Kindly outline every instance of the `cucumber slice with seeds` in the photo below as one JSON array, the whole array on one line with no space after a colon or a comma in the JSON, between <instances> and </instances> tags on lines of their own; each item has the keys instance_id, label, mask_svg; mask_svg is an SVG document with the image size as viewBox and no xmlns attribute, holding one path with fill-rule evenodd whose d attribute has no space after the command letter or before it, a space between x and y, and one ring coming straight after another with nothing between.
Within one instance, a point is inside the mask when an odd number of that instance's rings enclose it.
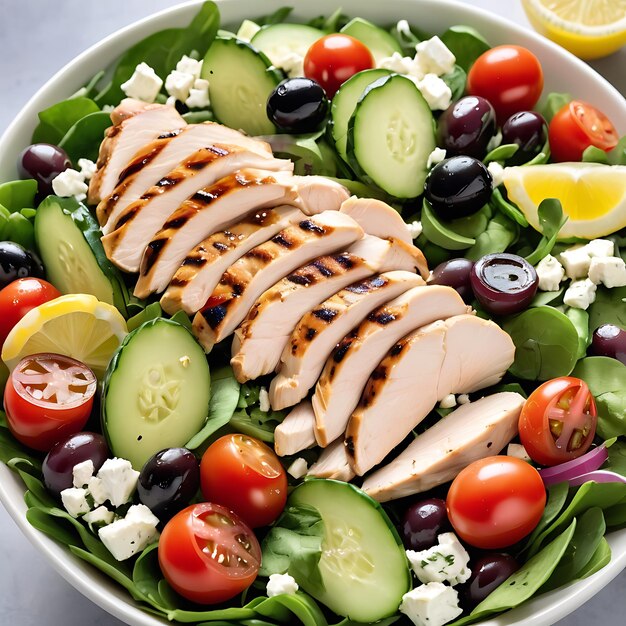
<instances>
[{"instance_id":1,"label":"cucumber slice with seeds","mask_svg":"<svg viewBox=\"0 0 626 626\"><path fill-rule=\"evenodd\" d=\"M368 47L378 65L383 58L392 56L394 52L403 53L401 46L391 34L368 21L357 17L348 22L340 31L340 32L351 36L360 41Z\"/></svg>"},{"instance_id":2,"label":"cucumber slice with seeds","mask_svg":"<svg viewBox=\"0 0 626 626\"><path fill-rule=\"evenodd\" d=\"M367 88L359 101L349 122L347 151L349 162L355 172L365 183L374 185L396 198L414 198L422 193L427 171L428 156L436 147L433 116L428 105L415 84L407 77L395 74L376 80Z\"/></svg>"}]
</instances>

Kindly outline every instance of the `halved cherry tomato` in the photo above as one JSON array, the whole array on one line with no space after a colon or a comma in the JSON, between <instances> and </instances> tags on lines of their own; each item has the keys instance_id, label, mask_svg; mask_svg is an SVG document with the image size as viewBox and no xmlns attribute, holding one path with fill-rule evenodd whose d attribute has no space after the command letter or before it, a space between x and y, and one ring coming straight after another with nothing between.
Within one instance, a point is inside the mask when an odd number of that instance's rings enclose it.
<instances>
[{"instance_id":1,"label":"halved cherry tomato","mask_svg":"<svg viewBox=\"0 0 626 626\"><path fill-rule=\"evenodd\" d=\"M359 71L374 68L374 59L369 49L360 41L348 35L335 33L323 37L314 42L306 53L304 60L304 72L305 76L318 82L326 92L328 98L332 98L341 85Z\"/></svg>"},{"instance_id":2,"label":"halved cherry tomato","mask_svg":"<svg viewBox=\"0 0 626 626\"><path fill-rule=\"evenodd\" d=\"M532 109L539 99L543 88L543 70L537 57L526 48L514 45L501 45L488 50L477 59L468 73L467 90L469 94L484 97L492 104L496 112L499 123L503 124L509 117L515 113Z\"/></svg>"},{"instance_id":3,"label":"halved cherry tomato","mask_svg":"<svg viewBox=\"0 0 626 626\"><path fill-rule=\"evenodd\" d=\"M159 541L158 550L159 563L163 574L170 585L181 595L191 601L203 604L211 604L226 601L250 586L257 576L261 560L261 548L252 530L237 516L226 508L212 503L201 503L187 507L177 514L165 525Z\"/></svg>"},{"instance_id":4,"label":"halved cherry tomato","mask_svg":"<svg viewBox=\"0 0 626 626\"><path fill-rule=\"evenodd\" d=\"M43 353L29 356L20 361L13 371L5 387L4 406L10 431L22 443L36 450L49 451L55 443L82 429L90 416L97 384L96 376L89 367L79 361L63 355Z\"/></svg>"},{"instance_id":5,"label":"halved cherry tomato","mask_svg":"<svg viewBox=\"0 0 626 626\"><path fill-rule=\"evenodd\" d=\"M594 399L586 383L580 379L572 377L560 377L546 382L539 386L529 397L522 409L519 420L519 433L521 441L531 458L536 462L543 465L553 465L580 457L589 449L594 438L597 424L597 412Z\"/></svg>"},{"instance_id":6,"label":"halved cherry tomato","mask_svg":"<svg viewBox=\"0 0 626 626\"><path fill-rule=\"evenodd\" d=\"M233 434L222 437L213 443L204 453L201 463L201 490L206 500L224 505L234 511L253 528L267 525L274 521L284 509L287 496L287 480L286 473L275 453L261 441L242 434Z\"/></svg>"},{"instance_id":7,"label":"halved cherry tomato","mask_svg":"<svg viewBox=\"0 0 626 626\"><path fill-rule=\"evenodd\" d=\"M517 458L506 456L495 456L482 459L471 464L460 472L451 484L446 501L449 520L457 534L470 545L485 549L499 549L513 545L530 533L537 525L544 511L546 499L545 487L537 470L527 463Z\"/></svg>"},{"instance_id":8,"label":"halved cherry tomato","mask_svg":"<svg viewBox=\"0 0 626 626\"><path fill-rule=\"evenodd\" d=\"M619 140L619 135L615 127L605 114L595 107L582 101L574 100L560 109L555 115L549 125L549 140L552 159L559 162L570 161L580 161L585 149L592 145L604 151L608 151L614 148Z\"/></svg>"},{"instance_id":9,"label":"halved cherry tomato","mask_svg":"<svg viewBox=\"0 0 626 626\"><path fill-rule=\"evenodd\" d=\"M12 329L31 309L62 295L53 285L39 278L28 277L15 280L0 291L0 348Z\"/></svg>"}]
</instances>

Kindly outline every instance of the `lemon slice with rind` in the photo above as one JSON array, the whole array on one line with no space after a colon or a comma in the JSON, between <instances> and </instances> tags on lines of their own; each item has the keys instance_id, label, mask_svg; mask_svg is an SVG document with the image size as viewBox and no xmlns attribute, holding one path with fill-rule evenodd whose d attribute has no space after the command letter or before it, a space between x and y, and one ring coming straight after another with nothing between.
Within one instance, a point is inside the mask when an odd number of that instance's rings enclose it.
<instances>
[{"instance_id":1,"label":"lemon slice with rind","mask_svg":"<svg viewBox=\"0 0 626 626\"><path fill-rule=\"evenodd\" d=\"M626 0L521 0L529 20L537 31L581 58L586 59L599 58L611 54L626 44Z\"/></svg>"},{"instance_id":2,"label":"lemon slice with rind","mask_svg":"<svg viewBox=\"0 0 626 626\"><path fill-rule=\"evenodd\" d=\"M38 353L57 353L72 357L88 365L98 377L102 377L112 356L128 332L125 320L116 308L99 300L93 296L84 294L68 294L43 304L27 313L10 332L2 348L2 359L11 371L23 357Z\"/></svg>"},{"instance_id":3,"label":"lemon slice with rind","mask_svg":"<svg viewBox=\"0 0 626 626\"><path fill-rule=\"evenodd\" d=\"M549 198L558 198L568 219L559 234L559 239L566 239L574 237L589 239L602 237L626 227L626 166L612 166L589 163L560 163L554 164L505 168L503 179L509 198L520 208L533 228L540 231L537 209L542 200Z\"/></svg>"}]
</instances>

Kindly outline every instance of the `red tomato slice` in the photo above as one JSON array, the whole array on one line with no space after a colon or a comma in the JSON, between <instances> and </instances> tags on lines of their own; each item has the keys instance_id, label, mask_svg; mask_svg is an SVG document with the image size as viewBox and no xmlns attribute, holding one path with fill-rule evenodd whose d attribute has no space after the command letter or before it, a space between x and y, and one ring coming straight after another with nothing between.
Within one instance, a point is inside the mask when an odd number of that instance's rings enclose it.
<instances>
[{"instance_id":1,"label":"red tomato slice","mask_svg":"<svg viewBox=\"0 0 626 626\"><path fill-rule=\"evenodd\" d=\"M159 540L158 553L160 567L169 584L182 596L194 602L205 604L223 602L235 596L251 585L257 575L261 560L261 548L252 530L236 515L224 507L209 502L189 506L172 518L166 525Z\"/></svg>"},{"instance_id":2,"label":"red tomato slice","mask_svg":"<svg viewBox=\"0 0 626 626\"><path fill-rule=\"evenodd\" d=\"M24 358L14 369L5 387L4 404L9 428L16 438L29 447L42 451L49 451L54 444L72 434L81 431L90 416L97 384L96 376L85 364L66 356L54 354L37 354Z\"/></svg>"}]
</instances>

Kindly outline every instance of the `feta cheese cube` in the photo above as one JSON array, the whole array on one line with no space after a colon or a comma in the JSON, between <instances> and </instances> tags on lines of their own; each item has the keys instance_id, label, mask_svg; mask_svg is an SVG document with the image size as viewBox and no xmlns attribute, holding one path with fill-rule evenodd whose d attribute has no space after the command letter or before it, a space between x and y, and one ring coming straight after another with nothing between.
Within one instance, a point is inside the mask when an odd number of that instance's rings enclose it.
<instances>
[{"instance_id":1,"label":"feta cheese cube","mask_svg":"<svg viewBox=\"0 0 626 626\"><path fill-rule=\"evenodd\" d=\"M446 156L446 150L441 148L436 147L429 155L427 162L427 168L430 169L435 165L445 160Z\"/></svg>"},{"instance_id":2,"label":"feta cheese cube","mask_svg":"<svg viewBox=\"0 0 626 626\"><path fill-rule=\"evenodd\" d=\"M418 238L422 234L423 229L421 221L412 221L408 226L409 232L412 239Z\"/></svg>"},{"instance_id":3,"label":"feta cheese cube","mask_svg":"<svg viewBox=\"0 0 626 626\"><path fill-rule=\"evenodd\" d=\"M608 288L621 287L626 285L626 264L621 257L592 257L589 270L589 278L593 283L597 284L601 283Z\"/></svg>"},{"instance_id":4,"label":"feta cheese cube","mask_svg":"<svg viewBox=\"0 0 626 626\"><path fill-rule=\"evenodd\" d=\"M134 522L139 522L154 526L155 527L159 524L159 520L146 505L139 504L137 505L132 505L128 510L124 519Z\"/></svg>"},{"instance_id":5,"label":"feta cheese cube","mask_svg":"<svg viewBox=\"0 0 626 626\"><path fill-rule=\"evenodd\" d=\"M87 460L74 466L72 471L73 477L73 485L77 488L83 488L87 486L91 477L93 476L94 470L94 466L93 461Z\"/></svg>"},{"instance_id":6,"label":"feta cheese cube","mask_svg":"<svg viewBox=\"0 0 626 626\"><path fill-rule=\"evenodd\" d=\"M202 60L196 60L186 55L184 55L178 62L176 66L176 71L186 74L192 75L194 79L198 79L201 73L203 62Z\"/></svg>"},{"instance_id":7,"label":"feta cheese cube","mask_svg":"<svg viewBox=\"0 0 626 626\"><path fill-rule=\"evenodd\" d=\"M614 242L606 239L595 239L586 244L584 247L587 253L591 257L612 257L614 254Z\"/></svg>"},{"instance_id":8,"label":"feta cheese cube","mask_svg":"<svg viewBox=\"0 0 626 626\"><path fill-rule=\"evenodd\" d=\"M538 286L541 291L558 291L560 284L564 277L565 271L563 267L556 258L551 255L546 255L538 264L535 269L539 280Z\"/></svg>"},{"instance_id":9,"label":"feta cheese cube","mask_svg":"<svg viewBox=\"0 0 626 626\"><path fill-rule=\"evenodd\" d=\"M300 478L306 474L308 470L308 464L304 458L299 457L292 462L287 471L291 476L297 479Z\"/></svg>"},{"instance_id":10,"label":"feta cheese cube","mask_svg":"<svg viewBox=\"0 0 626 626\"><path fill-rule=\"evenodd\" d=\"M79 172L73 169L66 169L55 177L52 181L52 187L55 194L61 197L69 197L73 196L79 201L86 199L86 194L88 190L88 186L85 182L84 176Z\"/></svg>"},{"instance_id":11,"label":"feta cheese cube","mask_svg":"<svg viewBox=\"0 0 626 626\"><path fill-rule=\"evenodd\" d=\"M84 515L83 520L91 526L93 531L94 526L101 527L107 525L113 522L115 514L104 506L100 506L92 511L91 511Z\"/></svg>"},{"instance_id":12,"label":"feta cheese cube","mask_svg":"<svg viewBox=\"0 0 626 626\"><path fill-rule=\"evenodd\" d=\"M163 81L156 73L153 68L148 65L144 62L137 65L133 74L130 79L121 85L122 91L129 97L149 103L154 102L163 85Z\"/></svg>"},{"instance_id":13,"label":"feta cheese cube","mask_svg":"<svg viewBox=\"0 0 626 626\"><path fill-rule=\"evenodd\" d=\"M436 581L419 586L405 594L398 610L405 615L417 626L442 626L460 615L462 611L458 603L458 593L452 588Z\"/></svg>"},{"instance_id":14,"label":"feta cheese cube","mask_svg":"<svg viewBox=\"0 0 626 626\"><path fill-rule=\"evenodd\" d=\"M65 509L72 517L76 518L90 511L90 506L87 500L87 490L82 488L68 488L60 492L62 502Z\"/></svg>"},{"instance_id":15,"label":"feta cheese cube","mask_svg":"<svg viewBox=\"0 0 626 626\"><path fill-rule=\"evenodd\" d=\"M466 582L472 573L468 566L469 560L469 555L453 532L439 534L438 545L434 546L429 549L417 552L410 550L406 551L407 557L416 576L422 583L435 582L447 582L454 586Z\"/></svg>"},{"instance_id":16,"label":"feta cheese cube","mask_svg":"<svg viewBox=\"0 0 626 626\"><path fill-rule=\"evenodd\" d=\"M191 88L192 88L195 81L194 75L176 70L174 70L166 77L165 88L169 95L179 101L184 102L189 97Z\"/></svg>"},{"instance_id":17,"label":"feta cheese cube","mask_svg":"<svg viewBox=\"0 0 626 626\"><path fill-rule=\"evenodd\" d=\"M296 52L288 51L280 58L279 63L273 63L278 67L279 67L290 77L299 77L304 76L304 66L303 68L304 57Z\"/></svg>"},{"instance_id":18,"label":"feta cheese cube","mask_svg":"<svg viewBox=\"0 0 626 626\"><path fill-rule=\"evenodd\" d=\"M88 159L84 158L80 158L78 161L78 165L80 169L80 173L86 181L91 179L95 173L97 169L96 163Z\"/></svg>"},{"instance_id":19,"label":"feta cheese cube","mask_svg":"<svg viewBox=\"0 0 626 626\"><path fill-rule=\"evenodd\" d=\"M441 408L447 409L448 408L452 408L456 406L457 402L454 394L448 394L440 401L439 406Z\"/></svg>"},{"instance_id":20,"label":"feta cheese cube","mask_svg":"<svg viewBox=\"0 0 626 626\"><path fill-rule=\"evenodd\" d=\"M437 76L441 76L450 72L454 69L456 59L454 55L437 35L430 39L419 43L416 47L416 58L424 73L426 74L431 73Z\"/></svg>"},{"instance_id":21,"label":"feta cheese cube","mask_svg":"<svg viewBox=\"0 0 626 626\"><path fill-rule=\"evenodd\" d=\"M448 85L434 73L428 73L417 84L418 88L429 106L432 110L443 110L447 109L451 101L452 93Z\"/></svg>"},{"instance_id":22,"label":"feta cheese cube","mask_svg":"<svg viewBox=\"0 0 626 626\"><path fill-rule=\"evenodd\" d=\"M574 279L587 276L589 269L591 259L588 253L586 246L577 246L566 250L559 255L559 259L565 270L566 277Z\"/></svg>"},{"instance_id":23,"label":"feta cheese cube","mask_svg":"<svg viewBox=\"0 0 626 626\"><path fill-rule=\"evenodd\" d=\"M488 164L488 168L487 168L491 175L493 180L492 184L493 188L495 188L501 185L503 181L504 175L504 168L501 164L496 161L492 161Z\"/></svg>"},{"instance_id":24,"label":"feta cheese cube","mask_svg":"<svg viewBox=\"0 0 626 626\"><path fill-rule=\"evenodd\" d=\"M524 446L520 444L510 443L507 448L507 456L509 456L520 459L527 462L531 462L531 459L526 450Z\"/></svg>"},{"instance_id":25,"label":"feta cheese cube","mask_svg":"<svg viewBox=\"0 0 626 626\"><path fill-rule=\"evenodd\" d=\"M243 41L249 42L254 36L261 28L258 24L250 20L246 19L241 23L239 30L237 32L237 38Z\"/></svg>"},{"instance_id":26,"label":"feta cheese cube","mask_svg":"<svg viewBox=\"0 0 626 626\"><path fill-rule=\"evenodd\" d=\"M114 506L121 506L130 500L136 488L139 472L133 469L131 463L127 460L119 458L107 459L98 472L97 477L101 479L104 487L109 495L109 499Z\"/></svg>"},{"instance_id":27,"label":"feta cheese cube","mask_svg":"<svg viewBox=\"0 0 626 626\"><path fill-rule=\"evenodd\" d=\"M380 60L378 64L379 68L387 69L393 72L405 75L410 74L414 69L414 59L410 57L404 57L398 52L393 52L392 57L385 57Z\"/></svg>"},{"instance_id":28,"label":"feta cheese cube","mask_svg":"<svg viewBox=\"0 0 626 626\"><path fill-rule=\"evenodd\" d=\"M87 489L89 493L93 499L95 506L98 506L110 499L110 495L103 481L95 476L88 480Z\"/></svg>"},{"instance_id":29,"label":"feta cheese cube","mask_svg":"<svg viewBox=\"0 0 626 626\"><path fill-rule=\"evenodd\" d=\"M470 403L470 399L468 394L459 394L457 397L457 402L459 405L468 404Z\"/></svg>"},{"instance_id":30,"label":"feta cheese cube","mask_svg":"<svg viewBox=\"0 0 626 626\"><path fill-rule=\"evenodd\" d=\"M564 304L573 308L577 308L585 310L595 301L597 286L589 279L587 278L582 280L573 281L565 292L563 300Z\"/></svg>"},{"instance_id":31,"label":"feta cheese cube","mask_svg":"<svg viewBox=\"0 0 626 626\"><path fill-rule=\"evenodd\" d=\"M145 549L149 544L158 538L159 534L154 526L145 522L129 520L124 518L105 526L98 531L98 535L108 550L109 550L116 560L123 561L131 557Z\"/></svg>"},{"instance_id":32,"label":"feta cheese cube","mask_svg":"<svg viewBox=\"0 0 626 626\"><path fill-rule=\"evenodd\" d=\"M268 391L265 387L261 387L259 393L259 409L263 412L269 412L271 408L270 400Z\"/></svg>"},{"instance_id":33,"label":"feta cheese cube","mask_svg":"<svg viewBox=\"0 0 626 626\"><path fill-rule=\"evenodd\" d=\"M200 79L200 78L195 80L193 87L195 89L208 91L209 87L209 81L205 79Z\"/></svg>"},{"instance_id":34,"label":"feta cheese cube","mask_svg":"<svg viewBox=\"0 0 626 626\"><path fill-rule=\"evenodd\" d=\"M209 81L202 79L197 79L194 84L189 93L189 97L185 100L185 104L190 108L206 108L210 105L209 92Z\"/></svg>"},{"instance_id":35,"label":"feta cheese cube","mask_svg":"<svg viewBox=\"0 0 626 626\"><path fill-rule=\"evenodd\" d=\"M266 589L267 596L271 598L278 595L287 594L292 595L296 593L299 587L294 578L288 574L271 574L268 581Z\"/></svg>"}]
</instances>

